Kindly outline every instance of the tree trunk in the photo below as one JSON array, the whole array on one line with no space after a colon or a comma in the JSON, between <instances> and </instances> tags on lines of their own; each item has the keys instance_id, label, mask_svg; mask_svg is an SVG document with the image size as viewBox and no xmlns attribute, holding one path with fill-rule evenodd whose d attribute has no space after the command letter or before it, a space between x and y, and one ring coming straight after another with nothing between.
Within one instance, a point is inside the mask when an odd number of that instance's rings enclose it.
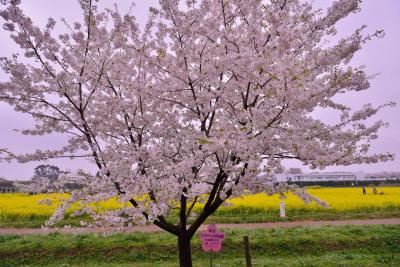
<instances>
[{"instance_id":1,"label":"tree trunk","mask_svg":"<svg viewBox=\"0 0 400 267\"><path fill-rule=\"evenodd\" d=\"M179 255L180 267L192 267L192 260L191 253L190 238L186 235L182 236L179 236L178 239Z\"/></svg>"}]
</instances>

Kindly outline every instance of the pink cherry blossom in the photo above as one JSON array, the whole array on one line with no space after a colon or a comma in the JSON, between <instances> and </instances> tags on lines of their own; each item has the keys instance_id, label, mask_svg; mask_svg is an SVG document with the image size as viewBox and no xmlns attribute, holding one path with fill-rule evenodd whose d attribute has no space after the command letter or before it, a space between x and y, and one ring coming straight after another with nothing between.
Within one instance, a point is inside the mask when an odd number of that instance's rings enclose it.
<instances>
[{"instance_id":1,"label":"pink cherry blossom","mask_svg":"<svg viewBox=\"0 0 400 267\"><path fill-rule=\"evenodd\" d=\"M370 39L381 37L382 31L365 35L363 25L351 35L334 43L327 42L329 36L337 34L334 25L343 18L360 9L358 0L336 0L325 14L313 8L311 2L294 0L219 0L187 1L186 8L181 8L178 0L160 0L160 9L152 8L145 29L141 31L133 16L113 10L98 10L95 0L79 0L84 16L84 22L64 22L68 30L60 35L54 33L56 21L50 18L44 29L39 28L19 7L20 1L6 0L0 12L4 27L24 54L0 59L0 66L10 79L0 83L0 99L18 111L32 116L36 122L35 128L22 131L28 135L46 135L56 132L70 136L68 144L61 149L16 155L5 149L0 150L3 159L24 162L63 157L85 157L99 168L95 175L83 171L60 180L56 188L63 192L65 184L73 182L80 185L58 209L46 225L51 225L62 219L66 210L75 202L82 202L82 210L76 214L88 213L94 220L93 225L128 225L151 222L178 237L181 266L191 266L190 241L201 224L222 205L227 198L249 192L283 193L292 189L305 201L319 201L300 190L269 182L268 176L279 168L282 159L296 159L313 168L392 160L392 154L368 154L370 140L376 139L378 130L387 125L380 121L368 126L364 122L390 103L376 107L368 104L358 111L336 102L334 97L338 94L369 89L369 78L362 68L348 65L355 53ZM334 110L340 114L337 124L329 124L314 118L309 114L317 108ZM97 212L89 204L116 197L124 206L117 210ZM167 221L166 217L177 210L180 218L176 224ZM198 214L192 214L195 203L204 203ZM193 218L193 223L188 225L188 217Z\"/></svg>"}]
</instances>

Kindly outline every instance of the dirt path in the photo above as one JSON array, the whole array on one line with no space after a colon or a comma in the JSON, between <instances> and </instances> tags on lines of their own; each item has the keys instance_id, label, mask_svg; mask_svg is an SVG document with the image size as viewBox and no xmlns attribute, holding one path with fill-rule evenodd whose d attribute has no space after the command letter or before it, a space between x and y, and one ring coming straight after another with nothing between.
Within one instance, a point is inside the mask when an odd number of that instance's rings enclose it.
<instances>
[{"instance_id":1,"label":"dirt path","mask_svg":"<svg viewBox=\"0 0 400 267\"><path fill-rule=\"evenodd\" d=\"M230 228L228 229L237 228L247 229L266 228L273 228L282 227L286 228L295 227L313 227L322 226L361 225L375 225L379 224L394 225L400 224L400 218L389 218L385 219L377 219L355 220L345 220L323 221L304 221L282 222L255 223L239 224L218 224L218 228ZM75 234L90 233L102 233L125 232L159 232L164 231L153 225L149 225L147 226L138 226L122 229L106 227L102 228L50 228L46 229L30 228L0 228L0 234L38 234L61 233ZM201 230L206 228L206 225L202 225Z\"/></svg>"}]
</instances>

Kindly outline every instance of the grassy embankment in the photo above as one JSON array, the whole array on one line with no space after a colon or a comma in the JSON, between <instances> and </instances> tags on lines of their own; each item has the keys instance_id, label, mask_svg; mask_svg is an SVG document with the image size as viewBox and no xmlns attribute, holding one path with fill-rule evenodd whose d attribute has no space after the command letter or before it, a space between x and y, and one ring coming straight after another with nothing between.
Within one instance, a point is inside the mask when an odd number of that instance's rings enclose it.
<instances>
[{"instance_id":1,"label":"grassy embankment","mask_svg":"<svg viewBox=\"0 0 400 267\"><path fill-rule=\"evenodd\" d=\"M377 191L383 191L385 195L373 195L371 189L367 190L367 195L363 195L361 188L318 188L308 189L309 193L316 196L330 204L330 208L326 209L314 203L307 205L295 196L289 194L286 203L287 210L286 211L287 217L283 219L278 217L279 199L278 195L270 196L263 194L250 195L229 200L230 206L221 207L213 216L209 218L208 222L222 223L232 222L236 223L253 222L260 222L284 220L306 220L368 218L400 217L400 187L380 187ZM44 222L50 216L57 206L60 198L64 198L69 197L66 195L54 194L48 196L44 195L0 194L0 227L40 227ZM112 199L97 206L98 210L107 209L112 209L122 205ZM68 224L77 225L81 219L77 218L67 218L62 224ZM38 204L39 199L49 198L53 201L50 206ZM198 205L195 209L200 209Z\"/></svg>"},{"instance_id":2,"label":"grassy embankment","mask_svg":"<svg viewBox=\"0 0 400 267\"><path fill-rule=\"evenodd\" d=\"M214 259L215 266L244 266L245 262L242 241L243 235L249 235L251 244L251 250L253 261L253 266L400 266L400 226L396 225L376 226L352 226L308 228L240 230L224 230L226 237L223 244L223 249ZM99 235L71 235L51 234L47 236L38 235L20 236L10 235L0 236L0 266L128 266L141 267L160 266L167 267L178 266L176 240L172 235L160 233L132 233L130 234L115 234L107 236ZM198 236L194 236L192 246L194 266L208 266L209 254L202 252Z\"/></svg>"}]
</instances>

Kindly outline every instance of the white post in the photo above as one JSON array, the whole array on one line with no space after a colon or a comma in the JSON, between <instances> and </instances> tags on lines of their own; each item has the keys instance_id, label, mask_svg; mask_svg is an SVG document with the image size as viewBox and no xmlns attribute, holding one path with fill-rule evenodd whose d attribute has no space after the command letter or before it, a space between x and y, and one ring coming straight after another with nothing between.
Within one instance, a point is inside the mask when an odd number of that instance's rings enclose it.
<instances>
[{"instance_id":1,"label":"white post","mask_svg":"<svg viewBox=\"0 0 400 267\"><path fill-rule=\"evenodd\" d=\"M283 218L285 217L285 203L282 199L280 202L280 217Z\"/></svg>"}]
</instances>

